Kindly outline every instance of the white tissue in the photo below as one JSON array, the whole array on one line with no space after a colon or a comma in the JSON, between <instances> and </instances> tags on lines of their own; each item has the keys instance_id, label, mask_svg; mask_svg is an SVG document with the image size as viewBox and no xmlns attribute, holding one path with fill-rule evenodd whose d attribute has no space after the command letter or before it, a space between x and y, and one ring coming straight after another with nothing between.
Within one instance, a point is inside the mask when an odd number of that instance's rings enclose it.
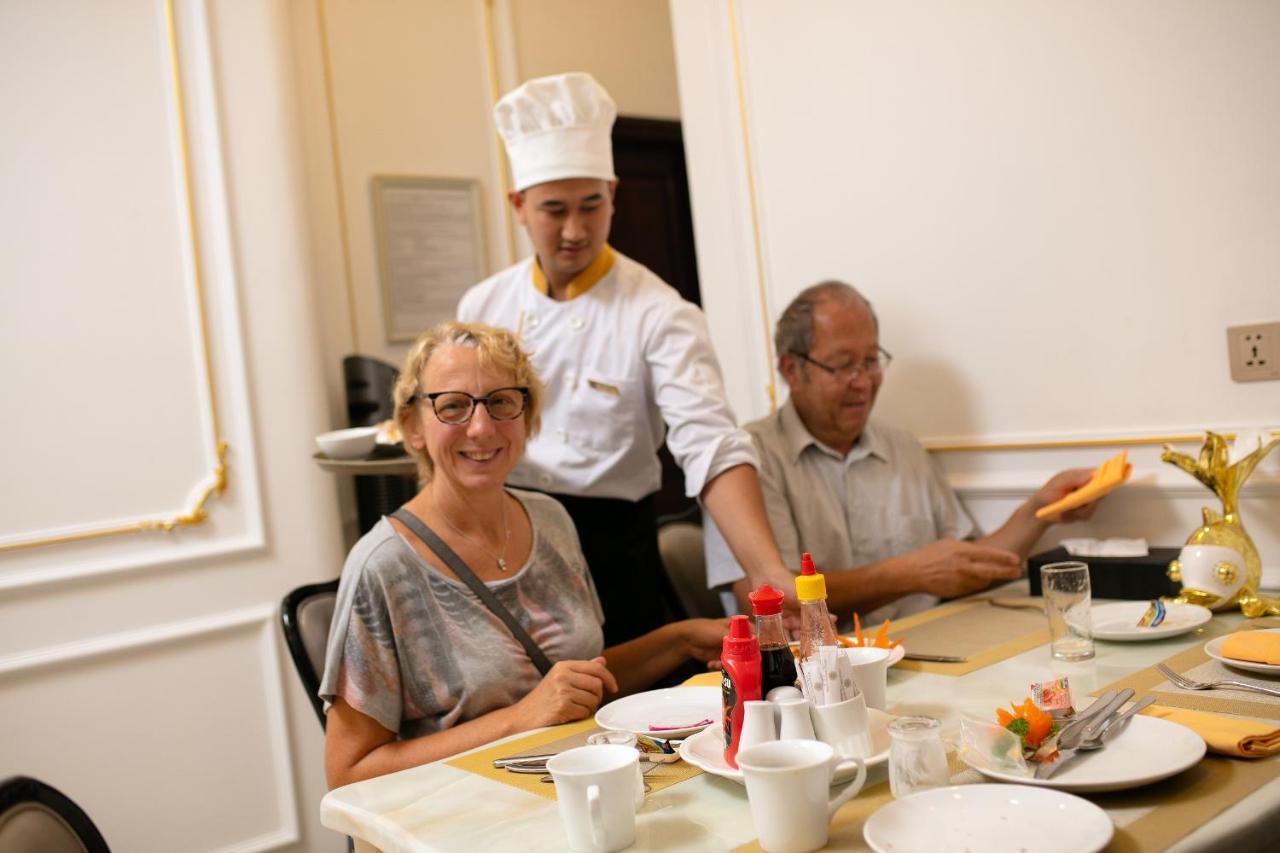
<instances>
[{"instance_id":1,"label":"white tissue","mask_svg":"<svg viewBox=\"0 0 1280 853\"><path fill-rule=\"evenodd\" d=\"M1147 556L1149 552L1147 541L1143 538L1130 539L1120 538L1111 538L1103 540L1091 538L1071 538L1061 540L1060 545L1066 549L1071 556L1084 557L1136 557Z\"/></svg>"}]
</instances>

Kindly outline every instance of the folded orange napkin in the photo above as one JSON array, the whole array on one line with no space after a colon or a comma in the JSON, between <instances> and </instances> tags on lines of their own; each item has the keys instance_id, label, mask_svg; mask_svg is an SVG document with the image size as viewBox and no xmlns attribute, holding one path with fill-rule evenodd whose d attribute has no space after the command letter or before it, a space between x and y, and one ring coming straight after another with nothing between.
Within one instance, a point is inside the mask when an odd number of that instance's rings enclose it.
<instances>
[{"instance_id":1,"label":"folded orange napkin","mask_svg":"<svg viewBox=\"0 0 1280 853\"><path fill-rule=\"evenodd\" d=\"M1115 456L1109 459L1095 470L1089 482L1055 502L1036 511L1036 518L1041 519L1057 516L1065 512L1099 499L1126 481L1131 473L1132 467L1127 461L1127 452L1123 450Z\"/></svg>"},{"instance_id":2,"label":"folded orange napkin","mask_svg":"<svg viewBox=\"0 0 1280 853\"><path fill-rule=\"evenodd\" d=\"M1221 648L1221 654L1225 657L1245 661L1276 665L1280 665L1280 634L1254 630L1234 633L1227 637Z\"/></svg>"},{"instance_id":3,"label":"folded orange napkin","mask_svg":"<svg viewBox=\"0 0 1280 853\"><path fill-rule=\"evenodd\" d=\"M1280 753L1280 731L1273 723L1252 719L1237 718L1211 713L1153 705L1140 712L1183 725L1193 730L1204 739L1210 751L1229 756L1245 758L1261 758Z\"/></svg>"}]
</instances>

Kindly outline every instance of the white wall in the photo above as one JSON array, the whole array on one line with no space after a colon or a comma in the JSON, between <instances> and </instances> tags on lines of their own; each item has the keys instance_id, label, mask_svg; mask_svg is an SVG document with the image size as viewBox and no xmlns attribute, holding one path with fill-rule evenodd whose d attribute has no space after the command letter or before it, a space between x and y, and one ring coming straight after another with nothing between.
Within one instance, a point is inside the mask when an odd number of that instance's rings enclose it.
<instances>
[{"instance_id":1,"label":"white wall","mask_svg":"<svg viewBox=\"0 0 1280 853\"><path fill-rule=\"evenodd\" d=\"M114 850L341 850L342 837L319 827L317 803L322 794L321 733L281 643L276 607L288 589L335 575L343 559L334 481L311 462L311 437L327 424L317 312L313 299L288 3L235 0L174 1L182 100L177 99L163 1L123 0L91 5L63 1L0 4L0 104L7 126L0 139L0 284L7 310L0 314L0 390L6 401L0 454L0 721L0 777L25 772L57 786L86 808ZM218 438L226 440L226 492L208 498L200 524L107 536L93 534L125 522L172 520L191 510L200 491L214 481ZM32 545L57 533L87 533L82 541ZM190 154L192 184L184 179L183 143Z\"/></svg>"},{"instance_id":2,"label":"white wall","mask_svg":"<svg viewBox=\"0 0 1280 853\"><path fill-rule=\"evenodd\" d=\"M671 3L704 300L735 408L746 419L767 413L772 375L766 331L795 292L825 277L843 278L863 288L881 315L882 342L896 357L878 403L878 414L910 428L932 445L1024 444L1028 449L952 451L942 458L975 513L990 526L1051 471L1068 464L1094 465L1115 449L1085 442L1280 425L1280 383L1232 383L1226 366L1226 325L1280 319L1280 157L1280 69L1272 54L1280 32L1280 7L1268 2L966 3L770 2L691 0ZM1114 497L1091 531L1146 536L1161 544L1179 544L1197 523L1198 506L1210 496L1190 478L1158 462L1158 448L1133 447L1140 485ZM1243 515L1269 564L1280 569L1280 454L1256 474Z\"/></svg>"}]
</instances>

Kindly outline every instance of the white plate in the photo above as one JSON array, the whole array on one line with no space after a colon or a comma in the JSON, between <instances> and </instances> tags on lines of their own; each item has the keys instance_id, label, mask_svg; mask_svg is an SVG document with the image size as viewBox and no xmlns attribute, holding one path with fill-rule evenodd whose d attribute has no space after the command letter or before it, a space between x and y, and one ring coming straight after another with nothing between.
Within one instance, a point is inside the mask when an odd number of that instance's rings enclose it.
<instances>
[{"instance_id":1,"label":"white plate","mask_svg":"<svg viewBox=\"0 0 1280 853\"><path fill-rule=\"evenodd\" d=\"M721 716L722 689L718 687L682 687L659 689L636 694L612 702L598 709L594 721L603 728L621 730L665 739L686 737L709 725L714 726ZM649 726L668 726L685 725L681 728L653 731ZM689 725L704 720L712 721L701 725Z\"/></svg>"},{"instance_id":2,"label":"white plate","mask_svg":"<svg viewBox=\"0 0 1280 853\"><path fill-rule=\"evenodd\" d=\"M1111 641L1141 641L1165 638L1187 633L1210 621L1213 615L1209 609L1197 605L1166 601L1166 616L1162 623L1155 627L1138 627L1138 622L1149 607L1149 601L1125 601L1098 605L1092 608L1092 633L1094 638Z\"/></svg>"},{"instance_id":3,"label":"white plate","mask_svg":"<svg viewBox=\"0 0 1280 853\"><path fill-rule=\"evenodd\" d=\"M905 648L901 643L889 651L888 664L890 668L902 660L906 652ZM855 644L853 636L845 636L844 639L848 640L851 644ZM794 653L799 644L793 641L790 645Z\"/></svg>"},{"instance_id":4,"label":"white plate","mask_svg":"<svg viewBox=\"0 0 1280 853\"><path fill-rule=\"evenodd\" d=\"M1103 849L1114 834L1111 820L1101 808L1078 797L1056 791L1020 786L979 784L929 789L892 802L874 812L864 825L864 839L877 853L899 853L911 850L926 850L936 853L951 851L979 851L997 853L1032 850L1038 853L1091 853Z\"/></svg>"},{"instance_id":5,"label":"white plate","mask_svg":"<svg viewBox=\"0 0 1280 853\"><path fill-rule=\"evenodd\" d=\"M682 759L710 774L725 777L742 784L743 776L741 771L728 765L723 756L724 746L722 733L718 727L708 727L696 735L685 740L678 749ZM890 738L887 726L893 716L875 709L868 709L868 717L874 754L865 760L865 765L869 768L885 762L889 756ZM832 784L838 784L851 779L856 775L856 767L852 766L837 770Z\"/></svg>"},{"instance_id":6,"label":"white plate","mask_svg":"<svg viewBox=\"0 0 1280 853\"><path fill-rule=\"evenodd\" d=\"M1202 738L1189 728L1160 718L1138 715L1130 719L1125 729L1102 749L1086 753L1078 753L1061 769L1048 779L1035 779L989 769L973 763L967 755L962 757L964 761L987 777L1017 784L1057 789L1075 792L1103 792L1138 787L1170 777L1196 764L1205 755L1206 745Z\"/></svg>"},{"instance_id":7,"label":"white plate","mask_svg":"<svg viewBox=\"0 0 1280 853\"><path fill-rule=\"evenodd\" d=\"M1221 653L1221 648L1227 637L1223 636L1211 640L1205 644L1204 649L1209 656L1228 666L1248 671L1272 675L1280 674L1280 665L1274 665L1249 661L1245 661L1224 657ZM1280 633L1280 629L1257 629L1271 633Z\"/></svg>"}]
</instances>

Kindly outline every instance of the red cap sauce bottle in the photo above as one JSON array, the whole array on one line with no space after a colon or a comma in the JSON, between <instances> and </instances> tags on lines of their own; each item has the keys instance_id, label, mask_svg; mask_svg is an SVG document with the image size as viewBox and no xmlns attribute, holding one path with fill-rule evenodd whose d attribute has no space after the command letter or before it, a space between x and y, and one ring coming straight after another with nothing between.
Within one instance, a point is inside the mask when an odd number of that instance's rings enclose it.
<instances>
[{"instance_id":1,"label":"red cap sauce bottle","mask_svg":"<svg viewBox=\"0 0 1280 853\"><path fill-rule=\"evenodd\" d=\"M783 627L781 616L783 593L764 583L748 595L755 620L756 635L760 651L762 672L761 677L762 696L767 697L774 687L784 686L794 687L798 678L794 660Z\"/></svg>"},{"instance_id":2,"label":"red cap sauce bottle","mask_svg":"<svg viewBox=\"0 0 1280 853\"><path fill-rule=\"evenodd\" d=\"M729 632L723 639L721 660L722 664L721 677L724 728L725 760L731 767L737 768L736 758L743 719L743 702L761 699L761 658L757 641L751 630L749 619L744 614L731 617Z\"/></svg>"}]
</instances>

